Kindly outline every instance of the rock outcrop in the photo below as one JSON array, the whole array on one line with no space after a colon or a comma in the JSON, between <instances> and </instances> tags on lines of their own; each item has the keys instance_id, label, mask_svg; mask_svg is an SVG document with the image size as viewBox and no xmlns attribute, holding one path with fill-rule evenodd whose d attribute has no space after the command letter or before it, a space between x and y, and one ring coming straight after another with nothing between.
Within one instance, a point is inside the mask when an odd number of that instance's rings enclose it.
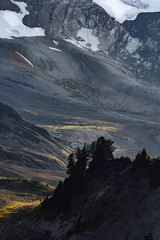
<instances>
[{"instance_id":1,"label":"rock outcrop","mask_svg":"<svg viewBox=\"0 0 160 240\"><path fill-rule=\"evenodd\" d=\"M126 21L122 24L118 23L115 19L109 16L101 7L89 0L78 1L76 0L65 0L61 1L57 0L46 2L42 0L38 1L33 1L27 0L27 10L31 13L23 18L26 25L31 27L40 26L44 28L47 36L51 39L58 38L62 38L62 39L70 37L83 44L84 38L78 33L82 29L90 30L90 34L97 38L99 43L98 47L99 53L104 55L108 54L117 59L122 61L135 75L136 77L148 82L153 82L158 84L159 80L159 66L160 62L159 55L159 25L160 13L145 13L139 14L136 20L132 21Z\"/></svg>"},{"instance_id":2,"label":"rock outcrop","mask_svg":"<svg viewBox=\"0 0 160 240\"><path fill-rule=\"evenodd\" d=\"M7 10L14 11L18 13L20 12L20 8L15 4L13 3L9 0L1 0L0 3L0 10Z\"/></svg>"}]
</instances>

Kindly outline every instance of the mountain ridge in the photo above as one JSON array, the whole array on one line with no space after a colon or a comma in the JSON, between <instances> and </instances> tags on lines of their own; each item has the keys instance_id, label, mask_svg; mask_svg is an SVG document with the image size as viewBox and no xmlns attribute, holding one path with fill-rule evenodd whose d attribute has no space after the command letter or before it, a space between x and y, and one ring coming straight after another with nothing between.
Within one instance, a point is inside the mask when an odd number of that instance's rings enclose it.
<instances>
[{"instance_id":1,"label":"mountain ridge","mask_svg":"<svg viewBox=\"0 0 160 240\"><path fill-rule=\"evenodd\" d=\"M44 180L52 183L58 181L58 178L62 178L65 176L64 172L65 164L65 160L68 149L64 147L62 143L52 138L46 130L42 128L36 126L23 119L19 114L10 107L1 103L0 104L0 143L0 157L1 155L0 164L1 166L0 175L4 177L23 177L32 178L34 177L39 180Z\"/></svg>"}]
</instances>

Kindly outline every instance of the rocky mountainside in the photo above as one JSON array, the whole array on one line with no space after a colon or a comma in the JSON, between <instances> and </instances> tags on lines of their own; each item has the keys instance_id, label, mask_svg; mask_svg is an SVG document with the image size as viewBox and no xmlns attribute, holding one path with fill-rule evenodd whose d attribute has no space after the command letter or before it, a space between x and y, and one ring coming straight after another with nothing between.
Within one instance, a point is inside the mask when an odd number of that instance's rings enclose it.
<instances>
[{"instance_id":1,"label":"rocky mountainside","mask_svg":"<svg viewBox=\"0 0 160 240\"><path fill-rule=\"evenodd\" d=\"M53 214L51 218L53 218L52 227L48 227L54 239L92 239L96 240L101 239L115 239L119 240L124 239L132 240L145 239L149 239L143 236L153 235L155 239L159 239L160 234L158 225L159 213L159 202L160 176L160 163L159 158L151 158L147 153L145 149L138 153L134 161L132 163L129 158L123 157L114 160L113 153L114 149L112 140L106 140L101 136L97 141L93 143L90 150L86 150L86 148L80 149L68 158L69 161L67 167L68 178L64 182L60 182L54 192L53 196L44 200L41 204L40 213L44 211L48 211ZM148 216L153 216L149 221ZM66 220L70 223L66 225ZM45 226L47 229L47 222Z\"/></svg>"},{"instance_id":2,"label":"rocky mountainside","mask_svg":"<svg viewBox=\"0 0 160 240\"><path fill-rule=\"evenodd\" d=\"M64 173L67 151L70 152L63 145L63 144L55 139L53 139L45 129L36 126L30 123L25 120L15 111L10 107L1 103L0 104L0 168L0 175L4 177L9 177L34 178L40 180L44 180L47 182L57 183L58 178L64 177Z\"/></svg>"},{"instance_id":3,"label":"rocky mountainside","mask_svg":"<svg viewBox=\"0 0 160 240\"><path fill-rule=\"evenodd\" d=\"M159 114L159 88L155 86L143 84L135 79L133 74L126 69L120 62L114 60L110 57L94 56L90 53L71 44L65 41L59 41L59 46L43 37L35 38L31 38L0 40L1 49L0 54L2 60L0 65L1 73L0 101L10 105L17 109L20 114L31 121L48 129L53 136L57 137L66 144L74 148L79 146L85 142L90 142L100 135L108 136L112 136L121 152L123 148L130 155L134 156L135 152L146 146L149 152L155 155L159 153L159 122L156 115ZM137 132L141 133L142 138L138 138Z\"/></svg>"},{"instance_id":4,"label":"rocky mountainside","mask_svg":"<svg viewBox=\"0 0 160 240\"><path fill-rule=\"evenodd\" d=\"M111 136L115 141L119 150L133 156L135 151L146 146L151 154L158 154L159 146L159 90L158 81L159 77L158 36L158 20L155 21L159 13L145 14L140 14L135 21L127 21L121 25L111 17L98 5L90 1L46 1L34 1L26 0L28 13L23 20L26 25L45 28L46 37L4 39L0 40L1 75L0 80L0 101L16 108L21 115L37 124L42 125L47 128L50 132L71 147L79 146L85 141L90 142L100 135ZM145 15L148 20L143 21L145 30L151 24L150 30L144 31L143 37L138 34L141 30L137 21ZM12 1L9 10L11 10L16 1ZM137 137L137 132L141 133L142 138ZM150 34L152 29L155 34ZM6 4L1 3L1 7Z\"/></svg>"},{"instance_id":5,"label":"rocky mountainside","mask_svg":"<svg viewBox=\"0 0 160 240\"><path fill-rule=\"evenodd\" d=\"M0 10L7 10L14 11L18 13L20 12L20 8L15 4L9 0L1 0L0 3Z\"/></svg>"},{"instance_id":6,"label":"rocky mountainside","mask_svg":"<svg viewBox=\"0 0 160 240\"><path fill-rule=\"evenodd\" d=\"M159 60L158 56L159 42L159 13L143 13L138 16L136 20L132 21L126 21L122 24L120 24L108 15L101 7L89 0L78 1L74 0L70 1L51 1L47 2L39 1L28 1L27 2L30 14L25 16L24 21L26 25L31 27L36 26L42 26L45 30L48 37L52 39L57 38L72 38L81 43L86 40L82 30L84 30L86 34L96 37L98 40L98 49L102 55L106 55L106 53L117 59L121 59L128 67L129 69L133 71L136 77L148 82L155 82L159 85ZM88 46L92 44L89 41Z\"/></svg>"},{"instance_id":7,"label":"rocky mountainside","mask_svg":"<svg viewBox=\"0 0 160 240\"><path fill-rule=\"evenodd\" d=\"M95 240L104 239L113 240L113 239L120 240L124 239L133 240L146 239L143 237L152 234L154 240L158 240L160 235L158 223L159 219L159 187L155 189L150 186L150 180L145 173L135 169L131 166L118 173L116 162L114 166L110 166L106 176L106 180L102 183L102 178L99 182L94 180L91 185L88 182L88 194L84 193L80 195L73 196L74 205L68 220L67 213L62 220L58 216L50 225L45 221L39 222L40 229L51 231L51 239L76 240L74 239L87 240L91 239ZM92 184L97 185L94 188Z\"/></svg>"},{"instance_id":8,"label":"rocky mountainside","mask_svg":"<svg viewBox=\"0 0 160 240\"><path fill-rule=\"evenodd\" d=\"M42 1L37 1L38 7L33 5L33 1L27 1L28 7L30 14L25 16L24 20L23 20L26 25L31 27L34 26L42 26L46 31L46 36L52 39L57 38L66 38L71 37L79 41L83 41L85 40L78 35L78 31L84 28L92 31L89 33L99 39L99 50L104 50L108 51L113 44L119 39L123 32L123 30L119 23L111 17L98 5L94 3L90 0L86 0L80 1L75 0L69 1L49 1L47 4ZM35 8L40 9L37 11L36 20L35 19Z\"/></svg>"},{"instance_id":9,"label":"rocky mountainside","mask_svg":"<svg viewBox=\"0 0 160 240\"><path fill-rule=\"evenodd\" d=\"M135 52L132 52L132 57L130 60L127 56L127 61L129 61L133 68L137 69L136 72L137 77L141 78L148 82L152 82L154 84L158 84L159 86L159 64L160 66L159 51L160 47L159 42L159 37L160 17L160 13L142 13L138 15L138 17L133 21L125 21L123 24L124 28L128 31L131 37L130 38L130 44L135 44ZM123 56L121 55L124 60L125 60Z\"/></svg>"},{"instance_id":10,"label":"rocky mountainside","mask_svg":"<svg viewBox=\"0 0 160 240\"><path fill-rule=\"evenodd\" d=\"M59 38L63 39L66 38L72 38L80 44L85 43L85 47L91 48L92 42L96 40L97 44L96 49L99 53L104 55L108 54L117 59L121 59L127 66L134 73L136 77L148 82L153 82L159 85L159 56L158 58L159 50L159 13L145 13L139 14L136 20L132 21L126 21L122 24L120 24L111 17L98 5L89 0L78 1L76 0L68 1L70 0L60 1L42 1L44 0L36 1L26 0L28 13L30 14L24 17L23 22L30 27L41 27L45 29L45 32L48 38L52 39ZM1 1L0 9L6 9L19 11L19 7L15 8L15 4L9 1L5 2ZM86 36L92 40L86 40Z\"/></svg>"}]
</instances>

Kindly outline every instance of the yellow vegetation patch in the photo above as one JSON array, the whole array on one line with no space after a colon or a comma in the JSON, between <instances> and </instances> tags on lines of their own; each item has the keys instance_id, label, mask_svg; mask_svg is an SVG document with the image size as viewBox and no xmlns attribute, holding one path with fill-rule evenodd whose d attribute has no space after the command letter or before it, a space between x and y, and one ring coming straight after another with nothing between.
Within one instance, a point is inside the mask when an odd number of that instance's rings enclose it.
<instances>
[{"instance_id":1,"label":"yellow vegetation patch","mask_svg":"<svg viewBox=\"0 0 160 240\"><path fill-rule=\"evenodd\" d=\"M38 113L27 109L24 109L24 111L36 116L37 114Z\"/></svg>"},{"instance_id":2,"label":"yellow vegetation patch","mask_svg":"<svg viewBox=\"0 0 160 240\"><path fill-rule=\"evenodd\" d=\"M0 219L5 218L14 213L18 210L26 207L33 206L33 207L37 205L38 203L39 205L39 201L28 202L24 202L14 201L9 204L5 206L1 209L0 210Z\"/></svg>"},{"instance_id":3,"label":"yellow vegetation patch","mask_svg":"<svg viewBox=\"0 0 160 240\"><path fill-rule=\"evenodd\" d=\"M61 126L45 125L40 125L40 127L52 129L58 130L56 129L63 130L85 130L85 131L93 129L106 131L113 132L117 132L119 129L119 127L104 126L90 125L65 125Z\"/></svg>"}]
</instances>

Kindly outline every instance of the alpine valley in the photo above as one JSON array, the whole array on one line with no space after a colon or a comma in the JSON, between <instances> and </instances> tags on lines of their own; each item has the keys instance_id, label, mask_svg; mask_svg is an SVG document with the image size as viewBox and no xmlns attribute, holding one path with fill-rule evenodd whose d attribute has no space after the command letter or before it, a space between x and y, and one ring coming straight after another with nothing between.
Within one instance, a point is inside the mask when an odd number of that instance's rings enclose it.
<instances>
[{"instance_id":1,"label":"alpine valley","mask_svg":"<svg viewBox=\"0 0 160 240\"><path fill-rule=\"evenodd\" d=\"M121 240L160 239L159 221L160 217L159 204L160 200L159 189L160 120L160 3L156 0L46 0L0 0L0 222L0 239L8 240L13 239L19 240L23 239L32 240L46 239L55 240L79 239L86 240ZM80 146L82 155L86 142L88 165L85 166L83 190L68 190L67 194L63 192L67 189L66 185L73 187L72 183L72 176L66 177L67 158L73 154L78 166L78 152L74 151ZM104 167L90 170L91 163L95 152L91 150L94 144L105 143L114 140L115 152L108 157ZM50 207L54 195L49 199L50 192L58 185L63 197L71 202L69 210ZM143 158L144 168L139 163L139 158ZM55 195L59 196L56 190Z\"/></svg>"}]
</instances>

